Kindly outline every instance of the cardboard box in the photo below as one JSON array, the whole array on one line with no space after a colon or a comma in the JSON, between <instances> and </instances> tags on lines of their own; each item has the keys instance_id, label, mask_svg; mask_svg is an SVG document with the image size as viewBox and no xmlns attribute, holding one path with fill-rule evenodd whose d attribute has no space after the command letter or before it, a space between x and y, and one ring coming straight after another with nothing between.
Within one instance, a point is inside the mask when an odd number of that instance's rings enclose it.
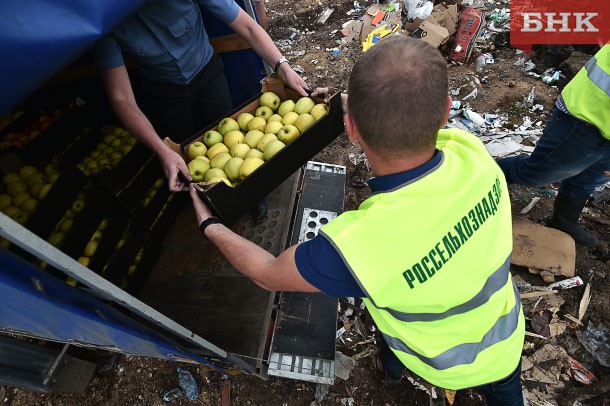
<instances>
[{"instance_id":1,"label":"cardboard box","mask_svg":"<svg viewBox=\"0 0 610 406\"><path fill-rule=\"evenodd\" d=\"M421 23L411 34L411 37L419 38L425 42L435 47L438 47L447 41L450 36L448 30L444 27L440 26L433 18L429 17Z\"/></svg>"},{"instance_id":2,"label":"cardboard box","mask_svg":"<svg viewBox=\"0 0 610 406\"><path fill-rule=\"evenodd\" d=\"M320 119L312 126L233 188L223 183L205 184L198 188L200 197L207 203L214 213L227 224L232 224L250 211L255 204L265 197L344 131L343 116L340 93L335 93L328 102L330 108L328 114ZM283 100L291 99L296 101L300 96L294 90L287 88L279 79L267 78L263 80L262 92L273 91ZM166 138L164 143L186 158L186 150L191 143L201 140L204 133L209 130L216 129L218 121L200 131L188 140L179 145ZM259 105L260 93L225 116L235 118L243 112L253 112ZM322 99L314 98L315 102L322 102Z\"/></svg>"}]
</instances>

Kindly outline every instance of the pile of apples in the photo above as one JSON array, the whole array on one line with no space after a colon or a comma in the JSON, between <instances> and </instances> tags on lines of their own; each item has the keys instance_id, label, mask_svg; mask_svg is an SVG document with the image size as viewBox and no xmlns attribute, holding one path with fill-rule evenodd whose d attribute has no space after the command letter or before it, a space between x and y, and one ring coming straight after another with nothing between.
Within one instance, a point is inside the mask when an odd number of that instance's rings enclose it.
<instances>
[{"instance_id":1,"label":"pile of apples","mask_svg":"<svg viewBox=\"0 0 610 406\"><path fill-rule=\"evenodd\" d=\"M318 120L328 113L329 107L324 103L316 103L309 97L302 97L296 101L288 100L282 102L279 96L273 92L265 92L260 96L258 108L252 112L243 112L235 119L228 117L219 122L217 129L208 131L203 134L202 140L191 143L186 150L189 160L189 171L195 182L223 182L230 186L234 186L249 175L310 127Z\"/></svg>"},{"instance_id":2,"label":"pile of apples","mask_svg":"<svg viewBox=\"0 0 610 406\"><path fill-rule=\"evenodd\" d=\"M111 168L118 164L124 156L128 154L129 152L137 142L137 139L126 130L120 127L116 127L111 131L103 136L103 141L97 144L93 151L90 152L81 162L76 165L82 172L88 175L98 172L102 170Z\"/></svg>"},{"instance_id":3,"label":"pile of apples","mask_svg":"<svg viewBox=\"0 0 610 406\"><path fill-rule=\"evenodd\" d=\"M4 192L0 194L0 211L22 225L26 222L38 206L39 202L43 200L48 192L59 177L59 170L55 165L49 164L42 170L30 165L23 166L16 172L9 172L4 175L2 179Z\"/></svg>"}]
</instances>

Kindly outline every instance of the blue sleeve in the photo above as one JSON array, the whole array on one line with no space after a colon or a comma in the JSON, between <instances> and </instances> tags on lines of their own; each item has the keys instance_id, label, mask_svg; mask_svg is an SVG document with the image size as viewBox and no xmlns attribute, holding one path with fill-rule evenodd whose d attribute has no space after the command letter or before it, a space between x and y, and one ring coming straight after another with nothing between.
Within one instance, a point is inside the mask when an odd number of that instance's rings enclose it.
<instances>
[{"instance_id":1,"label":"blue sleeve","mask_svg":"<svg viewBox=\"0 0 610 406\"><path fill-rule=\"evenodd\" d=\"M337 251L333 245L321 234L311 240L301 243L297 248L295 252L295 260L297 268L302 277L312 285L329 295L335 297L365 297L364 293Z\"/></svg>"},{"instance_id":2,"label":"blue sleeve","mask_svg":"<svg viewBox=\"0 0 610 406\"><path fill-rule=\"evenodd\" d=\"M215 17L225 24L228 24L235 20L239 12L240 8L238 4L233 0L197 0L197 3L203 8L202 12L207 11L211 12Z\"/></svg>"},{"instance_id":3,"label":"blue sleeve","mask_svg":"<svg viewBox=\"0 0 610 406\"><path fill-rule=\"evenodd\" d=\"M92 50L93 57L100 70L107 70L113 68L119 67L124 65L123 55L120 46L112 35L108 35L103 38L96 44Z\"/></svg>"}]
</instances>

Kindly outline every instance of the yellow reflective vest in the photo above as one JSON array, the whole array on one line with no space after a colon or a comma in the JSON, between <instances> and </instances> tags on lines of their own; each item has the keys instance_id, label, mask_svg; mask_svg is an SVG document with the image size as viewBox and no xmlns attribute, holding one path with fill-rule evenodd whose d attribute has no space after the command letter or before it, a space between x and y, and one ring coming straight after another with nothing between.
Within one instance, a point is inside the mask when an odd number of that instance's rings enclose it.
<instances>
[{"instance_id":1,"label":"yellow reflective vest","mask_svg":"<svg viewBox=\"0 0 610 406\"><path fill-rule=\"evenodd\" d=\"M610 45L604 45L597 53L577 74L562 91L562 97L569 112L574 116L595 125L600 131L605 138L610 139Z\"/></svg>"},{"instance_id":2,"label":"yellow reflective vest","mask_svg":"<svg viewBox=\"0 0 610 406\"><path fill-rule=\"evenodd\" d=\"M338 250L366 295L365 302L382 335L394 352L407 368L433 384L447 389L458 389L476 386L503 379L514 371L520 359L524 340L524 320L518 292L512 281L509 270L512 247L512 228L509 195L503 174L482 143L473 135L457 129L439 130L437 147L443 154L441 163L424 175L395 189L374 194L362 203L358 210L345 212L320 230Z\"/></svg>"}]
</instances>

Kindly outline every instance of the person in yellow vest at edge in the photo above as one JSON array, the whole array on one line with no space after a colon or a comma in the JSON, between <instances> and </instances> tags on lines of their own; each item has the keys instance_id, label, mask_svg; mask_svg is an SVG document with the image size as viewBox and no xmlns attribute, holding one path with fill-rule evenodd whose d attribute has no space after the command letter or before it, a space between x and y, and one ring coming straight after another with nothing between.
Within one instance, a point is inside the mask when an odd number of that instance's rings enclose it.
<instances>
[{"instance_id":1,"label":"person in yellow vest at edge","mask_svg":"<svg viewBox=\"0 0 610 406\"><path fill-rule=\"evenodd\" d=\"M508 182L531 186L541 186L560 181L559 192L555 200L553 214L547 225L570 234L577 243L587 247L596 247L599 243L597 237L582 228L579 223L581 213L588 199L598 186L602 186L610 181L610 45L604 45L565 87L556 101L552 116L545 128L542 136L531 155L506 158L498 162Z\"/></svg>"},{"instance_id":2,"label":"person in yellow vest at edge","mask_svg":"<svg viewBox=\"0 0 610 406\"><path fill-rule=\"evenodd\" d=\"M525 330L520 298L509 271L512 248L512 228L509 195L503 174L480 140L470 133L456 129L444 129L450 107L446 62L438 50L420 40L393 34L381 40L356 62L349 80L347 107L344 118L349 139L361 145L369 160L374 177L369 182L373 194L355 210L345 212L324 226L315 238L289 248L276 257L225 227L191 189L197 220L204 235L215 244L236 269L265 289L276 291L324 292L335 297L362 297L384 340L381 355L387 379L392 383L399 382L405 367L434 385L449 389L477 388L485 393L489 405L523 405L520 370Z\"/></svg>"}]
</instances>

